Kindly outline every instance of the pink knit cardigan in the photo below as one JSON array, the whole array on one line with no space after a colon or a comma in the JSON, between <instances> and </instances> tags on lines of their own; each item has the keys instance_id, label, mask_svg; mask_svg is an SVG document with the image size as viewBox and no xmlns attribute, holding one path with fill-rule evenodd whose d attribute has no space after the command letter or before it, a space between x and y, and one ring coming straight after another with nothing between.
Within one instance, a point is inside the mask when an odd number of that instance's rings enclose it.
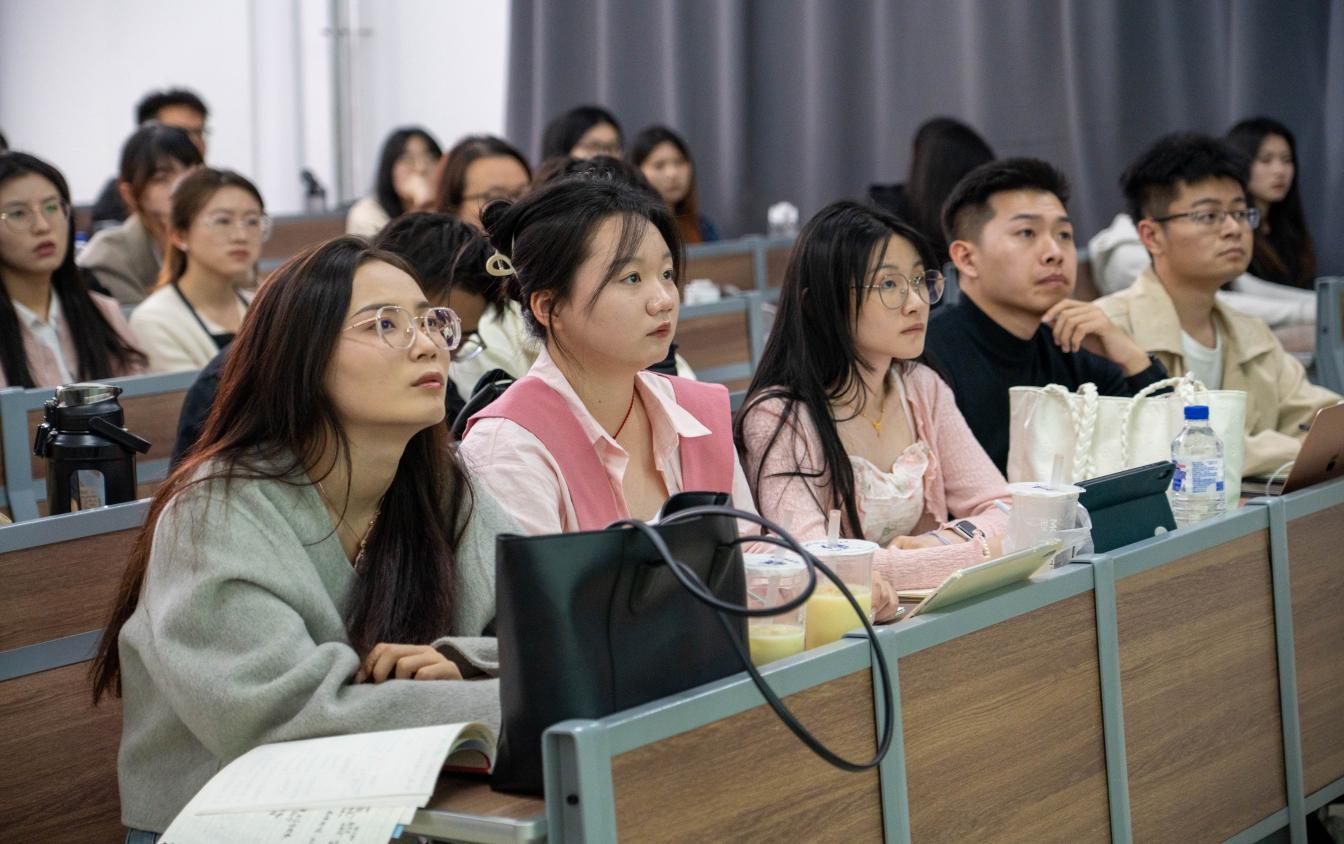
<instances>
[{"instance_id":1,"label":"pink knit cardigan","mask_svg":"<svg viewBox=\"0 0 1344 844\"><path fill-rule=\"evenodd\" d=\"M902 376L918 438L931 449L931 461L924 477L924 513L912 533L919 533L942 526L952 519L970 518L991 537L1006 532L1007 516L993 504L995 500L1010 501L1005 480L973 435L957 407L951 389L930 368L918 364ZM788 528L801 542L825 537L828 503L832 500L829 473L823 472L817 477L776 476L787 472L814 472L822 466L822 451L817 430L807 411L797 405L761 469L761 453L780 421L785 401L770 399L751 406L743 420L744 466L760 514ZM916 550L878 549L873 569L897 590L935 587L953 571L984 560L979 542L968 542ZM862 512L866 503L860 497L856 503Z\"/></svg>"}]
</instances>

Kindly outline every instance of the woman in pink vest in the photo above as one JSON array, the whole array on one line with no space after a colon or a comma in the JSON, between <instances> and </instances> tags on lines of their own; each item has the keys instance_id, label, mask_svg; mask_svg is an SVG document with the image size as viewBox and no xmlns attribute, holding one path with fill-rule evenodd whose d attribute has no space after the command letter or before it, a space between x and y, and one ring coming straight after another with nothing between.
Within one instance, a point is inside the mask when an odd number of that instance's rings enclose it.
<instances>
[{"instance_id":1,"label":"woman in pink vest","mask_svg":"<svg viewBox=\"0 0 1344 844\"><path fill-rule=\"evenodd\" d=\"M948 385L922 360L930 307L940 299L943 281L930 248L914 229L887 213L850 202L836 202L819 212L801 233L783 283L778 313L738 421L738 438L760 512L804 541L825 537L828 510L842 511L842 535L878 542L873 575L895 590L935 587L953 571L999 555L1007 518L994 503L1009 497L1003 477L968 428ZM894 615L895 603L880 606L874 597L878 619Z\"/></svg>"},{"instance_id":2,"label":"woman in pink vest","mask_svg":"<svg viewBox=\"0 0 1344 844\"><path fill-rule=\"evenodd\" d=\"M529 373L472 419L460 449L473 474L530 535L600 529L620 518L652 519L668 496L681 491L729 492L733 506L752 511L752 498L733 446L729 398L725 387L647 372L645 368L665 358L677 327L682 250L676 223L658 196L610 179L580 175L549 184L513 204L495 203L486 208L482 219L496 252L487 266L522 307L527 327L543 347Z\"/></svg>"}]
</instances>

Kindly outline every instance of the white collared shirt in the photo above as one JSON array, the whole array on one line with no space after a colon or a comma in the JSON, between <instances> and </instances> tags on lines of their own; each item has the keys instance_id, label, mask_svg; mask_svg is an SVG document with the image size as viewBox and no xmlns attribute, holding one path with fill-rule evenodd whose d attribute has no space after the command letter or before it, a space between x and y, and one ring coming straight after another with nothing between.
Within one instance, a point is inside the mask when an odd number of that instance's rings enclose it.
<instances>
[{"instance_id":1,"label":"white collared shirt","mask_svg":"<svg viewBox=\"0 0 1344 844\"><path fill-rule=\"evenodd\" d=\"M37 340L47 346L53 355L60 373L61 384L69 384L78 380L72 371L71 364L78 370L78 362L65 359L57 328L64 320L59 297L54 290L49 293L49 303L47 319L43 321L38 315L18 301L12 301L19 320L33 335Z\"/></svg>"}]
</instances>

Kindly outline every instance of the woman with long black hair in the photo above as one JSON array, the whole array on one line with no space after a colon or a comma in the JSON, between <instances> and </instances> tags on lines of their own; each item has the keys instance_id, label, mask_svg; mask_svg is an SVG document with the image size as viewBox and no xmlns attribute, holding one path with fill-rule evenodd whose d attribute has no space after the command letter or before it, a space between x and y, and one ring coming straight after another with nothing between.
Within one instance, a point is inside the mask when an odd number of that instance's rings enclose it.
<instances>
[{"instance_id":1,"label":"woman with long black hair","mask_svg":"<svg viewBox=\"0 0 1344 844\"><path fill-rule=\"evenodd\" d=\"M955 570L999 554L1006 518L993 502L1008 497L1005 480L966 425L950 388L922 359L930 306L940 299L943 281L930 250L918 232L891 214L843 200L821 210L802 230L784 279L777 315L736 424L735 435L759 511L805 541L826 536L828 511L840 510L842 535L877 542L874 575L892 589L933 587ZM879 618L896 608L891 605L873 607Z\"/></svg>"},{"instance_id":2,"label":"woman with long black hair","mask_svg":"<svg viewBox=\"0 0 1344 844\"><path fill-rule=\"evenodd\" d=\"M1285 125L1268 117L1258 117L1241 121L1228 130L1227 141L1250 160L1248 187L1251 200L1260 213L1260 222L1255 231L1252 261L1247 271L1259 279L1311 290L1316 274L1316 261L1314 243L1305 219L1299 189L1295 137Z\"/></svg>"},{"instance_id":3,"label":"woman with long black hair","mask_svg":"<svg viewBox=\"0 0 1344 844\"><path fill-rule=\"evenodd\" d=\"M68 184L57 168L29 154L0 152L0 386L42 387L142 373L147 362L114 299L91 291L74 260L74 228Z\"/></svg>"},{"instance_id":4,"label":"woman with long black hair","mask_svg":"<svg viewBox=\"0 0 1344 844\"><path fill-rule=\"evenodd\" d=\"M276 271L252 303L223 369L219 393L200 439L157 491L126 570L93 665L94 698L119 693L124 703L119 775L124 824L136 830L160 833L211 775L230 760L265 742L470 720L498 723L498 688L493 681L463 682L493 666L495 640L478 638L494 615L493 563L495 534L514 529L501 510L470 482L448 448L444 403L447 368L461 331L451 310L431 307L404 261L346 236L307 250Z\"/></svg>"},{"instance_id":5,"label":"woman with long black hair","mask_svg":"<svg viewBox=\"0 0 1344 844\"><path fill-rule=\"evenodd\" d=\"M391 220L411 211L427 210L433 202L433 177L442 155L442 149L436 140L423 128L411 126L396 129L384 140L377 168L373 194L356 201L347 212L346 233L369 237L376 235Z\"/></svg>"}]
</instances>

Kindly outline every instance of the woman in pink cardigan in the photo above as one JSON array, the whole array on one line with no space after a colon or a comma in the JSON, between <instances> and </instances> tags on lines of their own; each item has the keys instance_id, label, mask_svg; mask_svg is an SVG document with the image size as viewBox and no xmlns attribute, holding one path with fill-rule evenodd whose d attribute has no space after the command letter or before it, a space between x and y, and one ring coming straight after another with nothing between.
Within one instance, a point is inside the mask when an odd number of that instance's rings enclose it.
<instances>
[{"instance_id":1,"label":"woman in pink cardigan","mask_svg":"<svg viewBox=\"0 0 1344 844\"><path fill-rule=\"evenodd\" d=\"M922 237L895 216L844 200L819 211L801 233L784 280L777 316L736 426L736 439L760 514L789 528L801 541L825 537L828 511L840 509L843 536L868 538L882 546L874 558L874 574L895 589L933 588L953 571L999 555L1007 518L994 502L1009 499L1006 482L967 427L950 389L934 371L921 362L930 305L941 297L943 280ZM895 615L893 603L874 609L880 619Z\"/></svg>"}]
</instances>

